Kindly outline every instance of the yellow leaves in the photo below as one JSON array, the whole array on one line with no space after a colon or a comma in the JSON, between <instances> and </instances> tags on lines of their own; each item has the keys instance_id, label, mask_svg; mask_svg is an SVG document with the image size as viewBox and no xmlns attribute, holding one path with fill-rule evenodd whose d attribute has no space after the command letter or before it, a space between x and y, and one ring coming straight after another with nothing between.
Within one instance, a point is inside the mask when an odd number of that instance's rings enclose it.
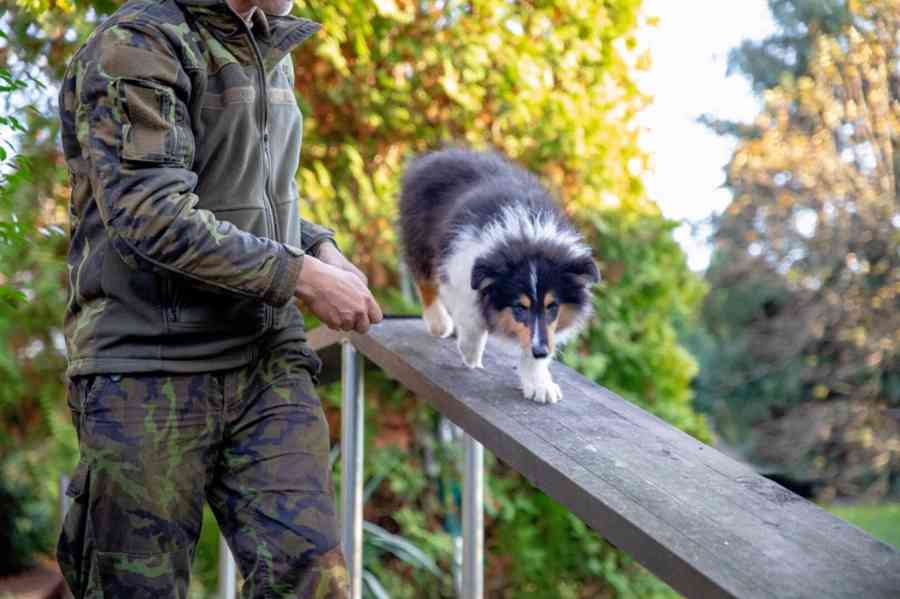
<instances>
[{"instance_id":1,"label":"yellow leaves","mask_svg":"<svg viewBox=\"0 0 900 599\"><path fill-rule=\"evenodd\" d=\"M463 85L463 83L471 83L471 81L467 82L461 79L460 73L449 58L445 58L443 62L443 75L440 79L440 83L448 97L454 100L468 110L475 111L479 110L481 97L483 96L484 90L475 87Z\"/></svg>"},{"instance_id":2,"label":"yellow leaves","mask_svg":"<svg viewBox=\"0 0 900 599\"><path fill-rule=\"evenodd\" d=\"M347 62L342 52L341 47L337 39L329 36L319 42L316 48L316 53L322 57L336 69L342 76L349 76L350 72Z\"/></svg>"},{"instance_id":3,"label":"yellow leaves","mask_svg":"<svg viewBox=\"0 0 900 599\"><path fill-rule=\"evenodd\" d=\"M333 3L301 3L306 15L327 25L317 40L315 56L297 54L298 73L314 73L303 94L316 113L309 115L300 180L315 218L340 230L389 217L395 209L396 187L404 162L413 151L435 147L444 141L464 141L478 148L491 143L547 177L559 189L568 207L585 211L613 205L624 211L653 211L654 205L644 197L640 177L646 162L636 143L635 115L648 99L635 91L631 78L634 63L647 59L628 49L629 23L637 23L637 3L630 0L585 0L536 6L497 0L476 0L466 12L441 4L418 5L411 0L382 0L372 4L340 0ZM375 235L354 239L355 250L373 263L381 260L391 266L396 255L388 252L392 232L377 230ZM415 20L398 27L395 12L420 6ZM356 147L364 165L342 149L346 143Z\"/></svg>"},{"instance_id":4,"label":"yellow leaves","mask_svg":"<svg viewBox=\"0 0 900 599\"><path fill-rule=\"evenodd\" d=\"M404 2L404 7L401 9L394 0L374 0L375 6L380 16L391 18L401 23L408 23L412 21L415 15L414 2Z\"/></svg>"},{"instance_id":5,"label":"yellow leaves","mask_svg":"<svg viewBox=\"0 0 900 599\"><path fill-rule=\"evenodd\" d=\"M640 54L637 58L634 64L635 69L642 71L649 71L652 66L652 57L650 52L647 51Z\"/></svg>"},{"instance_id":6,"label":"yellow leaves","mask_svg":"<svg viewBox=\"0 0 900 599\"><path fill-rule=\"evenodd\" d=\"M70 13L74 8L73 0L16 0L16 5L26 9L38 17L44 16L49 11L57 9L66 13Z\"/></svg>"},{"instance_id":7,"label":"yellow leaves","mask_svg":"<svg viewBox=\"0 0 900 599\"><path fill-rule=\"evenodd\" d=\"M540 67L533 61L525 57L519 64L518 67L519 75L525 87L535 89L540 88L542 81L542 73Z\"/></svg>"},{"instance_id":8,"label":"yellow leaves","mask_svg":"<svg viewBox=\"0 0 900 599\"><path fill-rule=\"evenodd\" d=\"M829 390L827 386L820 384L816 384L812 391L813 398L821 400L827 398L829 393Z\"/></svg>"},{"instance_id":9,"label":"yellow leaves","mask_svg":"<svg viewBox=\"0 0 900 599\"><path fill-rule=\"evenodd\" d=\"M487 48L492 51L496 51L500 48L503 43L502 37L496 32L493 32L488 35L485 41Z\"/></svg>"}]
</instances>

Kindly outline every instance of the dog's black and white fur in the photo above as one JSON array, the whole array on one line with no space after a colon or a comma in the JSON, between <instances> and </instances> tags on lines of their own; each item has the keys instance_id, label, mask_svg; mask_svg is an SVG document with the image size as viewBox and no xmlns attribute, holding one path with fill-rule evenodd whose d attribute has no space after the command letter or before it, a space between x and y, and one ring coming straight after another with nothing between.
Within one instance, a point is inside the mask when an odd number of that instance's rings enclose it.
<instances>
[{"instance_id":1,"label":"dog's black and white fur","mask_svg":"<svg viewBox=\"0 0 900 599\"><path fill-rule=\"evenodd\" d=\"M403 181L400 206L405 258L415 279L423 305L423 317L431 333L445 338L456 330L458 347L465 364L471 368L482 367L482 357L489 332L518 343L523 349L518 371L525 397L541 403L556 403L562 392L549 373L549 363L558 345L578 335L592 312L592 285L600 278L590 250L536 177L497 154L451 149L421 155L410 164Z\"/></svg>"}]
</instances>

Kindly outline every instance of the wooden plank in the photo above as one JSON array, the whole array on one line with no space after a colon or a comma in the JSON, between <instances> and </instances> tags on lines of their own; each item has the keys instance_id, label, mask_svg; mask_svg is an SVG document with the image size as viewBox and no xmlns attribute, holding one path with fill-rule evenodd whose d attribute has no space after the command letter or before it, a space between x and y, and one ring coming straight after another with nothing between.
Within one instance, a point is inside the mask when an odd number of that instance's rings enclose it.
<instances>
[{"instance_id":1,"label":"wooden plank","mask_svg":"<svg viewBox=\"0 0 900 599\"><path fill-rule=\"evenodd\" d=\"M551 369L565 396L558 405L540 405L522 398L515 372L516 356L492 340L484 357L484 370L470 370L462 364L453 341L430 338L419 320L390 320L372 328L366 337L353 334L348 337L366 357L454 421L496 455L687 597L777 598L900 598L900 553L710 447L703 444L560 364ZM324 349L342 338L336 332L315 330L309 336L314 349Z\"/></svg>"}]
</instances>

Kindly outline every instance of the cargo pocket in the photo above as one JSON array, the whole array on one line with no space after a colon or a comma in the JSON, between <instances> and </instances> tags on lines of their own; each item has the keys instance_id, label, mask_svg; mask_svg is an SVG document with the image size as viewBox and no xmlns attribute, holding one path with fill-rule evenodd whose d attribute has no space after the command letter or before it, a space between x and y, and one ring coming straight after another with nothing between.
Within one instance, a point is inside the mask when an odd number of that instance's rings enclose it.
<instances>
[{"instance_id":1,"label":"cargo pocket","mask_svg":"<svg viewBox=\"0 0 900 599\"><path fill-rule=\"evenodd\" d=\"M89 597L142 599L187 598L190 567L190 556L187 549L172 552L152 554L137 554L117 552L97 552L86 591Z\"/></svg>"},{"instance_id":2,"label":"cargo pocket","mask_svg":"<svg viewBox=\"0 0 900 599\"><path fill-rule=\"evenodd\" d=\"M78 465L65 494L73 500L64 520L57 548L57 559L64 577L75 599L88 598L103 598L156 599L172 597L186 598L189 578L190 554L187 548L150 554L138 554L97 551L98 539L89 512L92 500L90 491L91 479L91 468L88 462L81 461ZM136 534L133 530L123 529L120 534ZM109 531L99 531L101 535L110 535Z\"/></svg>"},{"instance_id":3,"label":"cargo pocket","mask_svg":"<svg viewBox=\"0 0 900 599\"><path fill-rule=\"evenodd\" d=\"M84 419L84 413L89 400L96 385L98 375L78 375L69 380L67 387L67 403L79 443L80 442Z\"/></svg>"},{"instance_id":4,"label":"cargo pocket","mask_svg":"<svg viewBox=\"0 0 900 599\"><path fill-rule=\"evenodd\" d=\"M305 341L298 343L289 350L285 350L285 356L289 364L295 364L301 368L310 376L310 386L307 393L315 397L315 386L320 383L319 376L322 370L323 364L320 358Z\"/></svg>"},{"instance_id":5,"label":"cargo pocket","mask_svg":"<svg viewBox=\"0 0 900 599\"><path fill-rule=\"evenodd\" d=\"M170 165L191 168L194 156L194 141L183 105L176 101L174 90L149 80L125 78L115 79L117 101L123 123L121 157L126 160Z\"/></svg>"},{"instance_id":6,"label":"cargo pocket","mask_svg":"<svg viewBox=\"0 0 900 599\"><path fill-rule=\"evenodd\" d=\"M88 510L89 498L90 469L88 464L82 461L78 464L66 491L66 496L71 499L71 503L65 515L57 546L57 560L63 575L75 599L85 596L91 561L90 556L93 550L94 542L91 536L91 529Z\"/></svg>"}]
</instances>

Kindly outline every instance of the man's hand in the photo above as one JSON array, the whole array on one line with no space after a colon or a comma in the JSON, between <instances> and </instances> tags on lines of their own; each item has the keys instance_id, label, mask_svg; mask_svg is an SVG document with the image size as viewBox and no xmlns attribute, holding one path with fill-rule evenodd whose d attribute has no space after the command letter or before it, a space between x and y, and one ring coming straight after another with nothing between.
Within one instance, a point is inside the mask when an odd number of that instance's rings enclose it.
<instances>
[{"instance_id":1,"label":"man's hand","mask_svg":"<svg viewBox=\"0 0 900 599\"><path fill-rule=\"evenodd\" d=\"M298 282L294 294L307 308L328 326L333 329L345 331L354 330L363 335L371 325L381 321L383 317L382 311L364 282L364 277L331 265L311 255L307 254L304 258Z\"/></svg>"},{"instance_id":2,"label":"man's hand","mask_svg":"<svg viewBox=\"0 0 900 599\"><path fill-rule=\"evenodd\" d=\"M322 241L315 249L315 255L320 261L353 274L360 278L367 287L368 281L366 275L346 258L334 244L328 241Z\"/></svg>"}]
</instances>

